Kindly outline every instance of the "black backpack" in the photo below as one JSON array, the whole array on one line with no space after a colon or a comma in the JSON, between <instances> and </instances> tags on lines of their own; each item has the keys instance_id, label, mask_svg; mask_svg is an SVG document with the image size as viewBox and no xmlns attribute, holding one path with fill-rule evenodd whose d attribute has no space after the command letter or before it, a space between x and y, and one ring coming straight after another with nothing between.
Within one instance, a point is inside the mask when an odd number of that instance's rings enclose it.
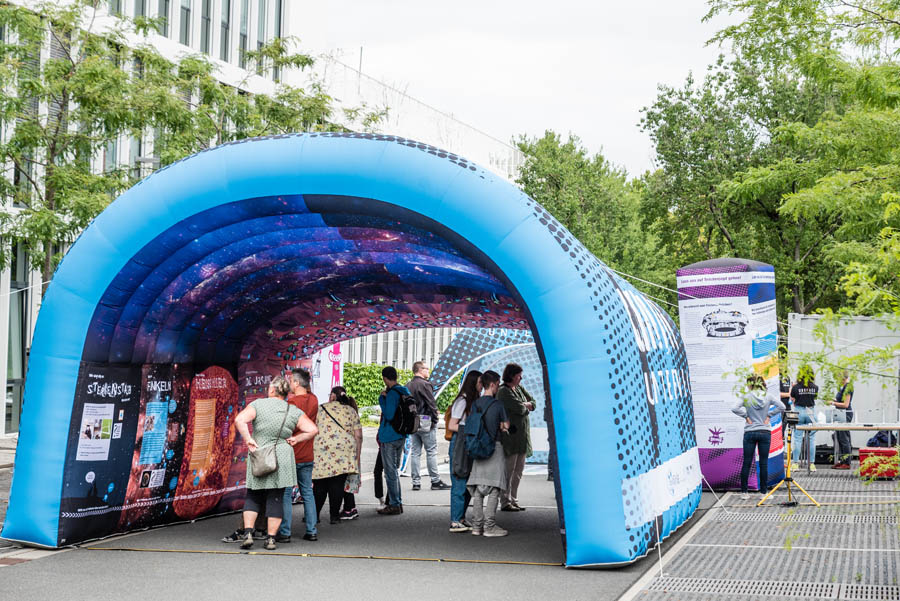
<instances>
[{"instance_id":1,"label":"black backpack","mask_svg":"<svg viewBox=\"0 0 900 601\"><path fill-rule=\"evenodd\" d=\"M406 435L414 433L419 430L419 418L418 405L416 399L412 396L408 394L404 394L397 390L400 397L399 403L396 411L390 422L391 427L399 434Z\"/></svg>"},{"instance_id":2,"label":"black backpack","mask_svg":"<svg viewBox=\"0 0 900 601\"><path fill-rule=\"evenodd\" d=\"M494 399L482 410L481 406L476 402L473 406L467 418L465 430L465 446L468 456L473 459L486 459L491 457L495 450L495 439L488 430L485 420L485 415L498 400Z\"/></svg>"}]
</instances>

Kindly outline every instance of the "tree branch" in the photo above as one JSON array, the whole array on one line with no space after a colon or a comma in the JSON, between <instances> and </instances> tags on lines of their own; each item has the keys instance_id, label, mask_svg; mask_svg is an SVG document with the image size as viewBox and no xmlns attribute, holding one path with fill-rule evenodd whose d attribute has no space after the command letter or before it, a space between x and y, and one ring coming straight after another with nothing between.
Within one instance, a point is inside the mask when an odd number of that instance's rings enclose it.
<instances>
[{"instance_id":1,"label":"tree branch","mask_svg":"<svg viewBox=\"0 0 900 601\"><path fill-rule=\"evenodd\" d=\"M22 166L15 156L9 155L19 172L25 176L28 181L29 181L43 203L44 198L43 194L39 187L37 183L32 177Z\"/></svg>"},{"instance_id":2,"label":"tree branch","mask_svg":"<svg viewBox=\"0 0 900 601\"><path fill-rule=\"evenodd\" d=\"M799 260L800 263L803 263L812 251L826 238L834 232L837 228L839 224L834 224L820 236L820 237L804 254Z\"/></svg>"},{"instance_id":3,"label":"tree branch","mask_svg":"<svg viewBox=\"0 0 900 601\"><path fill-rule=\"evenodd\" d=\"M708 199L708 205L718 228L726 239L733 252L736 251L734 242L729 232L722 222L711 196Z\"/></svg>"},{"instance_id":4,"label":"tree branch","mask_svg":"<svg viewBox=\"0 0 900 601\"><path fill-rule=\"evenodd\" d=\"M849 8L852 8L870 15L874 17L883 24L891 24L900 26L900 21L889 18L878 12L859 5L855 5L845 0L839 0L841 4Z\"/></svg>"}]
</instances>

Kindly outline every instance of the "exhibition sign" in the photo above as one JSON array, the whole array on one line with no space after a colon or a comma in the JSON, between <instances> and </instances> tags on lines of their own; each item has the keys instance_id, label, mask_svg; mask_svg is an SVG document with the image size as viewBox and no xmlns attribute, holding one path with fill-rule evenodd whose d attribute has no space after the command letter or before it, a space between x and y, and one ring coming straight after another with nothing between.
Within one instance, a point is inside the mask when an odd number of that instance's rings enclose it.
<instances>
[{"instance_id":1,"label":"exhibition sign","mask_svg":"<svg viewBox=\"0 0 900 601\"><path fill-rule=\"evenodd\" d=\"M744 420L731 412L739 401L748 374L757 373L766 378L768 390L778 396L779 392L774 270L772 266L754 261L723 258L693 264L677 270L678 301L681 330L690 366L690 380L701 468L708 484L714 488L739 489L743 447ZM781 414L772 417L772 441L768 461L770 484L778 483L784 476ZM753 468L749 484L752 489L757 484L758 470Z\"/></svg>"},{"instance_id":2,"label":"exhibition sign","mask_svg":"<svg viewBox=\"0 0 900 601\"><path fill-rule=\"evenodd\" d=\"M551 215L519 189L452 153L396 136L314 132L227 143L162 168L116 199L79 237L60 264L42 302L31 351L17 456L3 537L53 548L130 530L239 509L246 483L246 447L233 426L236 413L264 394L271 378L329 348L319 367L320 383L340 372L336 344L374 333L429 327L529 329L545 374L558 448L558 496L567 566L624 564L640 557L692 515L700 500L700 478L687 359L677 327L664 311L598 261Z\"/></svg>"}]
</instances>

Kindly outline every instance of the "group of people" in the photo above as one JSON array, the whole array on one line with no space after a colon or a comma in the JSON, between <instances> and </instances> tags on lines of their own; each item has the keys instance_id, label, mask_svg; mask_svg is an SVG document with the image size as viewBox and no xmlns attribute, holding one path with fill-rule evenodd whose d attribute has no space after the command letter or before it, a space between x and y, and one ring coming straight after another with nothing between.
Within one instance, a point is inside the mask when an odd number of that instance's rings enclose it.
<instances>
[{"instance_id":1,"label":"group of people","mask_svg":"<svg viewBox=\"0 0 900 601\"><path fill-rule=\"evenodd\" d=\"M451 406L449 422L445 426L450 432L451 485L442 481L438 472L436 431L440 420L427 365L420 361L413 365L414 378L404 386L399 384L397 370L389 365L381 371L384 388L378 400L382 413L377 435L379 450L375 470L375 492L381 504L378 515L397 515L403 513L399 474L405 437L391 425L403 399L414 398L418 415L419 429L410 435L412 490L421 490L420 457L424 448L432 490L450 490L450 531L489 536L505 536L509 532L496 524L496 511L525 511L518 503L518 488L531 447L528 414L536 409L536 402L521 384L523 368L516 364L507 364L502 377L493 371L467 373L458 395ZM355 400L340 385L332 389L328 401L320 405L310 388L310 373L303 369L294 369L288 378L277 376L269 383L266 397L253 401L236 416L235 426L251 452L273 446L278 468L264 476L255 476L248 460L245 501L241 527L222 539L226 542L239 542L242 549L252 548L256 540L264 540L264 549L275 550L278 544L291 542L293 489L297 487L304 506L305 541L318 541L319 515L327 499L331 525L358 518L355 497L360 488L362 429ZM493 452L476 458L467 456L465 440L466 420L474 415L480 430L494 448ZM466 520L466 509L472 503L472 521ZM262 514L266 517L263 529L256 525ZM387 485L387 495L383 489L382 472Z\"/></svg>"},{"instance_id":2,"label":"group of people","mask_svg":"<svg viewBox=\"0 0 900 601\"><path fill-rule=\"evenodd\" d=\"M815 406L819 393L819 388L815 381L815 374L811 367L804 365L798 371L798 380L792 383L789 378L782 379L780 388L782 400L786 405L788 410L795 406L799 418L798 425L812 424L816 423ZM852 405L854 388L848 372L844 371L834 399L830 403L834 423L852 423L854 416ZM850 431L837 431L838 460L832 469L849 470L852 452ZM809 461L809 469L815 472L815 431L810 431L807 438L808 444L806 456ZM792 469L798 469L803 445L797 444L792 451Z\"/></svg>"},{"instance_id":3,"label":"group of people","mask_svg":"<svg viewBox=\"0 0 900 601\"><path fill-rule=\"evenodd\" d=\"M771 418L778 413L796 408L798 415L798 425L817 423L814 410L819 391L813 370L805 364L799 371L797 381L792 383L789 378L783 378L780 383L780 397L768 391L765 379L756 373L746 379L747 390L731 410L745 420L743 439L743 457L740 482L742 499L749 499L748 479L755 452L759 459L759 492L764 496L768 491L768 459L771 442ZM835 422L850 423L853 419L852 401L853 387L848 373L844 372L835 398L831 403ZM849 470L852 450L849 431L840 431L836 433L838 447L838 460L832 469ZM809 431L807 437L807 458L810 471L815 471L815 432ZM795 444L792 449L792 457L786 459L792 463L791 468L798 470L803 444ZM782 435L787 424L782 419Z\"/></svg>"},{"instance_id":4,"label":"group of people","mask_svg":"<svg viewBox=\"0 0 900 601\"><path fill-rule=\"evenodd\" d=\"M266 398L255 400L239 413L234 424L251 451L274 445L278 468L263 476L254 476L249 460L247 465L246 495L241 527L224 538L223 542L240 542L243 549L252 548L255 539L263 539L266 550L274 550L278 544L291 542L293 489L297 486L304 506L305 541L317 541L319 516L327 498L329 505L331 525L359 517L354 495L358 493L362 442L362 429L355 400L340 386L332 388L328 401L320 405L316 396L310 389L310 373L303 369L293 369L289 380L278 375L269 383ZM255 524L261 512L266 516L265 530L260 531Z\"/></svg>"},{"instance_id":5,"label":"group of people","mask_svg":"<svg viewBox=\"0 0 900 601\"><path fill-rule=\"evenodd\" d=\"M421 449L425 447L427 464L433 490L450 489L450 532L469 532L490 537L505 536L509 532L496 524L496 511L525 511L518 503L518 488L523 474L526 456L532 455L528 415L537 408L535 401L521 384L523 369L517 364L507 364L502 377L494 371L479 372L473 369L466 374L459 393L451 405L446 428L451 433L450 446L451 483L449 487L440 479L437 469L437 454L436 434L438 415L426 364L417 361L413 367L414 378L405 386L400 386L396 369L389 366L381 370L385 388L379 399L381 418L378 433L379 461L376 465L376 495L384 504L377 512L382 515L397 515L403 512L402 494L400 489L399 472L405 436L394 429L392 422L403 398L411 396L416 400L420 415L420 429L412 435L410 459L413 491L421 488L419 468ZM476 458L467 456L465 438L467 417L477 416L479 426L494 446L494 451L488 455ZM383 500L380 488L382 471L387 484L387 495ZM472 502L472 521L466 520L466 509Z\"/></svg>"}]
</instances>

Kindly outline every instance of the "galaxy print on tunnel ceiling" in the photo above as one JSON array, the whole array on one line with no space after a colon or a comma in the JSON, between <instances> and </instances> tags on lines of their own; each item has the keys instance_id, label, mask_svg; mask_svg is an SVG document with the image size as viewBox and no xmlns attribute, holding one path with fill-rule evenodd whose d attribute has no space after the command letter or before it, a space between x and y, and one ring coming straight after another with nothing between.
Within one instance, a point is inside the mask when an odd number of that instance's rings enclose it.
<instances>
[{"instance_id":1,"label":"galaxy print on tunnel ceiling","mask_svg":"<svg viewBox=\"0 0 900 601\"><path fill-rule=\"evenodd\" d=\"M527 322L511 299L505 297L477 295L455 296L423 293L415 296L403 296L390 298L383 296L361 300L330 299L326 301L299 304L256 330L245 342L241 355L243 368L270 374L284 372L288 365L336 342L382 332L428 327L456 327L471 328L510 327L523 329L528 327Z\"/></svg>"},{"instance_id":2,"label":"galaxy print on tunnel ceiling","mask_svg":"<svg viewBox=\"0 0 900 601\"><path fill-rule=\"evenodd\" d=\"M301 195L245 199L202 212L165 231L126 264L104 295L95 312L85 344L84 359L116 363L231 362L248 359L253 342L264 345L268 359L278 352L306 355L338 341L378 332L421 327L529 327L524 313L501 282L461 248L436 233L387 215L376 216L337 212L311 212ZM298 330L286 348L273 349L265 334L277 323Z\"/></svg>"}]
</instances>

